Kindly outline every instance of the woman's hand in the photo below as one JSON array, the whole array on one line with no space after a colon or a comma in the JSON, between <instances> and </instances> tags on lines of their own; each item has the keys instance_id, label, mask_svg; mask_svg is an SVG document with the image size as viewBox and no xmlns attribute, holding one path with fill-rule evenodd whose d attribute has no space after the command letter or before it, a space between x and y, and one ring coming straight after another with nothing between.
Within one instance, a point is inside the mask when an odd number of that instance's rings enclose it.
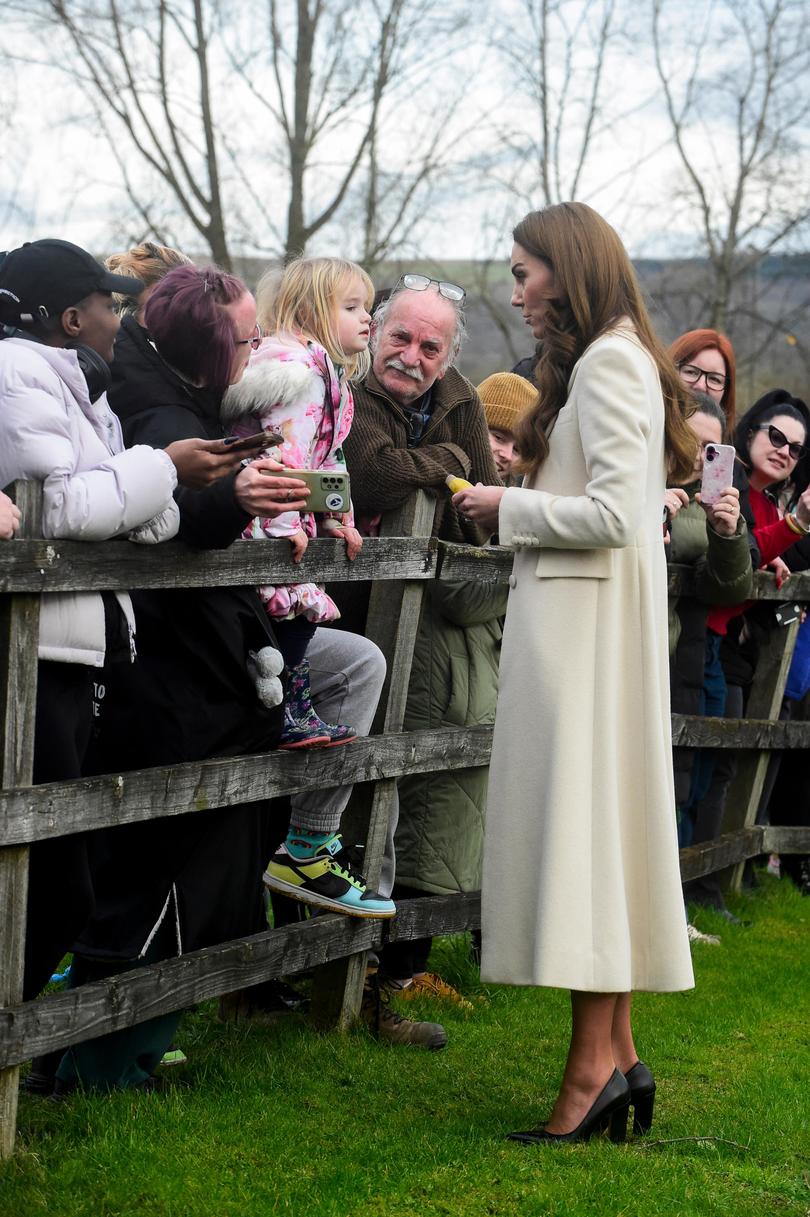
<instances>
[{"instance_id":1,"label":"woman's hand","mask_svg":"<svg viewBox=\"0 0 810 1217\"><path fill-rule=\"evenodd\" d=\"M165 450L175 465L179 484L192 489L202 489L239 468L245 452L234 452L220 440L205 440L197 437L173 442Z\"/></svg>"},{"instance_id":2,"label":"woman's hand","mask_svg":"<svg viewBox=\"0 0 810 1217\"><path fill-rule=\"evenodd\" d=\"M306 499L310 492L307 484L300 479L277 474L285 472L285 466L269 458L260 458L246 466L237 477L234 484L237 501L244 511L252 516L274 518L288 511L306 511Z\"/></svg>"},{"instance_id":3,"label":"woman's hand","mask_svg":"<svg viewBox=\"0 0 810 1217\"><path fill-rule=\"evenodd\" d=\"M498 518L500 503L506 488L485 485L478 483L473 487L464 489L453 495L451 501L462 517L474 522L491 533L498 530Z\"/></svg>"},{"instance_id":4,"label":"woman's hand","mask_svg":"<svg viewBox=\"0 0 810 1217\"><path fill-rule=\"evenodd\" d=\"M308 537L304 530L300 528L288 538L291 544L293 552L292 556L294 564L300 563L306 551L308 544Z\"/></svg>"},{"instance_id":5,"label":"woman's hand","mask_svg":"<svg viewBox=\"0 0 810 1217\"><path fill-rule=\"evenodd\" d=\"M689 500L687 492L683 489L679 487L666 488L664 495L664 507L668 514L669 522L675 517L682 508L688 506Z\"/></svg>"},{"instance_id":6,"label":"woman's hand","mask_svg":"<svg viewBox=\"0 0 810 1217\"><path fill-rule=\"evenodd\" d=\"M355 527L344 523L337 519L328 517L321 522L321 531L324 536L331 536L342 538L346 545L347 557L351 562L358 556L363 544L363 537Z\"/></svg>"},{"instance_id":7,"label":"woman's hand","mask_svg":"<svg viewBox=\"0 0 810 1217\"><path fill-rule=\"evenodd\" d=\"M810 487L803 492L798 500L793 513L800 524L806 527L810 527Z\"/></svg>"},{"instance_id":8,"label":"woman's hand","mask_svg":"<svg viewBox=\"0 0 810 1217\"><path fill-rule=\"evenodd\" d=\"M736 487L727 487L714 504L703 504L699 492L695 497L705 512L709 523L713 530L720 535L729 537L736 534L740 514L739 491Z\"/></svg>"},{"instance_id":9,"label":"woman's hand","mask_svg":"<svg viewBox=\"0 0 810 1217\"><path fill-rule=\"evenodd\" d=\"M8 540L13 538L14 534L18 531L21 519L20 509L4 493L0 492L0 539Z\"/></svg>"},{"instance_id":10,"label":"woman's hand","mask_svg":"<svg viewBox=\"0 0 810 1217\"><path fill-rule=\"evenodd\" d=\"M763 568L764 569L773 573L777 590L781 589L784 582L790 578L792 572L786 563L780 557L776 557Z\"/></svg>"}]
</instances>

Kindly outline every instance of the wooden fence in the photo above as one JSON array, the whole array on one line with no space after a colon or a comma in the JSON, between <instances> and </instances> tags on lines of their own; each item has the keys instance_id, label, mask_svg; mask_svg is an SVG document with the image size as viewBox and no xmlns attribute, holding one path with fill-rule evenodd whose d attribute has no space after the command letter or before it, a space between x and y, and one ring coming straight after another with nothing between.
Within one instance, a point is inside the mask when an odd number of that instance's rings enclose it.
<instances>
[{"instance_id":1,"label":"wooden fence","mask_svg":"<svg viewBox=\"0 0 810 1217\"><path fill-rule=\"evenodd\" d=\"M291 571L288 545L283 541L236 542L226 551L194 551L177 542L146 549L121 540L94 544L40 538L41 487L19 482L15 488L23 519L19 538L0 545L0 905L6 912L0 938L0 1155L9 1156L14 1147L19 1065L35 1055L98 1036L276 976L315 968L310 1016L317 1027L346 1027L358 1013L368 951L388 942L477 928L481 922L478 893L403 902L392 922L325 916L236 940L33 1001L21 1003L29 844L79 831L166 817L347 783L357 783L343 823L346 840L365 845L364 872L372 886L378 880L395 781L402 775L487 765L490 755L491 727L401 732L424 581L469 578L492 583L509 579L511 551L448 545L430 538L434 502L421 493L385 521L381 537L367 540L357 561L349 564L340 541L312 541L301 564ZM336 750L275 752L32 786L39 599L42 592L249 585L290 581L373 580L367 632L387 657L388 675L371 735ZM770 750L810 747L810 724L777 721L797 625L773 631L758 670L746 720L705 719L672 715L675 744L743 750L724 837L680 852L684 880L733 867L764 851L801 852L810 849L807 830L756 826L754 822ZM758 599L810 601L810 576L795 576L777 592L771 576L755 576ZM670 592L689 592L689 571L671 570Z\"/></svg>"}]
</instances>

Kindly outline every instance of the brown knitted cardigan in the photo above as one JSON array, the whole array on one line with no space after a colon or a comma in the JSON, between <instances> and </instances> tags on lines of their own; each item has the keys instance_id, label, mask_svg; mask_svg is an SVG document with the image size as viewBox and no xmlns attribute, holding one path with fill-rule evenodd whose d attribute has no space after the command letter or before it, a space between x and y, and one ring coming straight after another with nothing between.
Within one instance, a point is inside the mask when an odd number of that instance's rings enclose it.
<instances>
[{"instance_id":1,"label":"brown knitted cardigan","mask_svg":"<svg viewBox=\"0 0 810 1217\"><path fill-rule=\"evenodd\" d=\"M448 474L464 477L473 483L500 485L489 443L485 414L475 388L452 366L443 378L433 384L431 417L416 447L408 448L407 415L370 372L362 383L353 387L355 410L351 430L343 446L351 479L353 506L358 519L397 508L419 488L438 498L433 533L445 541L485 544L488 534L470 522L462 521L453 506L444 480Z\"/></svg>"}]
</instances>

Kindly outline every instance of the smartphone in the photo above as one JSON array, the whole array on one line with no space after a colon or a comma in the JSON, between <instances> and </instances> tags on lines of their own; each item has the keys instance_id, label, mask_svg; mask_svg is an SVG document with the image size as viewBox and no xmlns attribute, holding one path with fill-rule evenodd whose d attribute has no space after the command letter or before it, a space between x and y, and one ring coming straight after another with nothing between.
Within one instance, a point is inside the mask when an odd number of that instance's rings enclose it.
<instances>
[{"instance_id":1,"label":"smartphone","mask_svg":"<svg viewBox=\"0 0 810 1217\"><path fill-rule=\"evenodd\" d=\"M336 513L344 513L351 509L349 473L335 471L286 469L284 472L286 476L303 480L310 488L306 511L311 512L326 511Z\"/></svg>"},{"instance_id":2,"label":"smartphone","mask_svg":"<svg viewBox=\"0 0 810 1217\"><path fill-rule=\"evenodd\" d=\"M704 460L701 487L701 503L710 505L717 502L725 490L733 485L733 475L736 450L733 445L707 443L704 450Z\"/></svg>"},{"instance_id":3,"label":"smartphone","mask_svg":"<svg viewBox=\"0 0 810 1217\"><path fill-rule=\"evenodd\" d=\"M266 448L270 448L284 442L283 435L267 431L260 431L247 436L229 436L223 439L223 443L228 446L229 450L235 452L240 452L244 451L257 452Z\"/></svg>"}]
</instances>

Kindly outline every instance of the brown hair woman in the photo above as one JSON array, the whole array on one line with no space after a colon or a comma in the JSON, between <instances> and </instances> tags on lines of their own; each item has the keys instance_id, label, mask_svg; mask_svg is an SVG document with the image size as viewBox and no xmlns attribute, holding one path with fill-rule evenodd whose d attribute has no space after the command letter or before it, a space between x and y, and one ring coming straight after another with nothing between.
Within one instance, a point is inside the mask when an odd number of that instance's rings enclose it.
<instances>
[{"instance_id":1,"label":"brown hair woman","mask_svg":"<svg viewBox=\"0 0 810 1217\"><path fill-rule=\"evenodd\" d=\"M568 988L572 994L572 1037L561 1088L546 1124L510 1137L526 1143L584 1140L604 1129L622 1141L631 1102L638 1131L650 1127L656 1082L636 1053L631 1026L631 991L687 989L694 984L680 888L669 727L666 572L660 507L668 474L675 484L692 472L696 442L686 422L687 391L651 326L628 256L615 231L591 208L570 202L531 213L514 229L512 302L544 348L537 371L539 401L517 426L517 439L527 476L522 488L475 487L453 496L456 506L516 549L506 621L490 775L483 890L483 978L492 982Z\"/></svg>"}]
</instances>

